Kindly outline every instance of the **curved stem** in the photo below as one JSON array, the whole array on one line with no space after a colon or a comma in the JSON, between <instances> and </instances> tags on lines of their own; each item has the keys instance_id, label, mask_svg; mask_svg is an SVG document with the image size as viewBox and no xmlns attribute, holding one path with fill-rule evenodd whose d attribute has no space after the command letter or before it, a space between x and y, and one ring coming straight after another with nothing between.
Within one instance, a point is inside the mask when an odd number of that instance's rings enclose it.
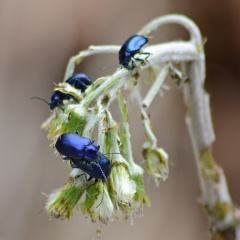
<instances>
[{"instance_id":1,"label":"curved stem","mask_svg":"<svg viewBox=\"0 0 240 240\"><path fill-rule=\"evenodd\" d=\"M210 218L211 226L213 235L213 239L225 239L236 239L236 234L238 222L236 215L237 210L232 202L230 194L229 194L227 182L223 171L215 162L211 153L211 148L215 138L212 125L208 94L204 90L203 82L205 77L203 63L199 61L188 64L188 76L190 80L190 84L185 87L184 91L185 101L188 107L189 111L186 121L191 139L192 144L196 161L199 179L202 195L202 202L206 209ZM226 237L230 234L231 238Z\"/></svg>"},{"instance_id":2,"label":"curved stem","mask_svg":"<svg viewBox=\"0 0 240 240\"><path fill-rule=\"evenodd\" d=\"M191 61L186 64L186 70L190 83L185 85L184 92L185 101L189 109L188 115L186 121L189 131L194 152L202 195L202 201L208 212L210 218L212 234L212 239L238 239L237 234L239 230L239 213L232 202L230 194L229 194L227 182L223 170L214 162L211 152L211 148L215 138L214 132L212 124L209 97L204 88L205 74L205 59L202 40L200 32L196 24L184 16L178 15L166 15L153 20L139 31L139 34L148 35L159 27L166 24L175 23L179 24L186 28L190 34L190 40L198 51L198 59Z\"/></svg>"},{"instance_id":3,"label":"curved stem","mask_svg":"<svg viewBox=\"0 0 240 240\"><path fill-rule=\"evenodd\" d=\"M172 61L180 63L180 62L193 61L199 59L199 54L196 48L192 43L179 41L180 42L172 42L149 46L145 50L151 54L144 66L141 66L141 70L146 69L150 66L161 63L167 63ZM85 107L97 99L102 96L107 92L111 94L111 89L113 89L112 91L116 91L116 84L118 89L123 86L128 79L132 77L131 72L123 68L117 70L114 74L107 79L95 90L86 95L85 99L83 99L82 103ZM105 46L105 50L109 47ZM109 50L110 52L111 47L110 45Z\"/></svg>"},{"instance_id":4,"label":"curved stem","mask_svg":"<svg viewBox=\"0 0 240 240\"><path fill-rule=\"evenodd\" d=\"M81 51L77 54L73 56L70 58L65 72L64 81L66 80L73 75L75 67L78 64L86 57L91 56L97 54L103 54L114 53L118 53L120 46L110 45L106 46L91 46L86 50Z\"/></svg>"},{"instance_id":5,"label":"curved stem","mask_svg":"<svg viewBox=\"0 0 240 240\"><path fill-rule=\"evenodd\" d=\"M160 88L162 85L167 76L169 70L169 66L167 65L165 65L161 70L152 86L151 87L147 94L142 102L142 106L146 108L148 108L151 104L156 95L159 93Z\"/></svg>"},{"instance_id":6,"label":"curved stem","mask_svg":"<svg viewBox=\"0 0 240 240\"><path fill-rule=\"evenodd\" d=\"M181 25L186 28L189 32L191 41L199 43L200 41L201 43L201 35L200 31L194 22L190 19L185 16L177 14L168 14L170 15L165 15L152 20L138 32L138 34L147 36L149 35L158 28L167 24L177 24Z\"/></svg>"},{"instance_id":7,"label":"curved stem","mask_svg":"<svg viewBox=\"0 0 240 240\"><path fill-rule=\"evenodd\" d=\"M139 71L160 63L166 64L170 62L179 63L184 63L187 75L190 81L184 85L184 98L189 110L186 120L194 152L202 195L202 201L209 214L213 235L213 239L236 239L225 237L234 231L236 237L239 215L231 199L224 173L220 167L214 161L211 152L211 148L215 138L211 117L209 97L204 88L205 74L205 58L202 39L200 31L194 22L188 18L181 15L173 14L160 17L153 20L139 31L138 34L148 36L159 27L168 24L179 24L189 31L190 37L190 41L177 41L144 47L144 51L151 54L143 66L138 63L135 71ZM105 94L109 94L110 98L116 95L118 89L120 89L128 79L132 77L133 72L130 72L125 69L118 69L112 76L108 77L94 90L86 93L86 97L82 100L81 105L86 109L94 101L103 99ZM84 58L95 54L108 53L112 53L117 54L121 46L92 46L85 50L80 52L69 60L64 79L69 78L73 74L76 64L79 64ZM148 107L151 103L156 94L156 90L152 88L143 101L143 106ZM161 84L167 73L167 67L165 67L163 72L160 73L159 80L155 84ZM129 132L127 124L124 124L125 130ZM109 107L110 103L105 108ZM130 137L130 135L125 136Z\"/></svg>"}]
</instances>

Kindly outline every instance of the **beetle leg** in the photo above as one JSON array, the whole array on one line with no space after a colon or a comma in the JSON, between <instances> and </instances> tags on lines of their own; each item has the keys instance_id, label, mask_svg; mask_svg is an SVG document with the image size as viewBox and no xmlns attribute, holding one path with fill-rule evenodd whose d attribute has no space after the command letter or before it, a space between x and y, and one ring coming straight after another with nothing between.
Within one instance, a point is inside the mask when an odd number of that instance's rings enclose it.
<instances>
[{"instance_id":1,"label":"beetle leg","mask_svg":"<svg viewBox=\"0 0 240 240\"><path fill-rule=\"evenodd\" d=\"M97 183L98 179L95 179L94 183L91 184L87 186L87 188L85 190L89 188L91 186L95 185ZM90 178L86 180L88 181L92 180L92 177L88 177Z\"/></svg>"},{"instance_id":2,"label":"beetle leg","mask_svg":"<svg viewBox=\"0 0 240 240\"><path fill-rule=\"evenodd\" d=\"M135 62L132 60L136 58L134 58L132 59L131 60L131 65L132 63L131 69L134 69L136 66Z\"/></svg>"},{"instance_id":3,"label":"beetle leg","mask_svg":"<svg viewBox=\"0 0 240 240\"><path fill-rule=\"evenodd\" d=\"M87 180L86 178L87 181L91 181L93 178L90 176Z\"/></svg>"},{"instance_id":4,"label":"beetle leg","mask_svg":"<svg viewBox=\"0 0 240 240\"><path fill-rule=\"evenodd\" d=\"M138 58L133 58L137 61L140 61L142 64L144 61L144 59Z\"/></svg>"},{"instance_id":5,"label":"beetle leg","mask_svg":"<svg viewBox=\"0 0 240 240\"><path fill-rule=\"evenodd\" d=\"M147 52L142 52L138 54L141 54L148 55L144 58L146 59L138 58L134 58L136 61L140 61L143 66L144 61L146 61L149 57L151 54Z\"/></svg>"},{"instance_id":6,"label":"beetle leg","mask_svg":"<svg viewBox=\"0 0 240 240\"><path fill-rule=\"evenodd\" d=\"M78 177L84 176L85 180L88 181L87 177L88 176L84 173L81 174L76 176L76 178L80 178Z\"/></svg>"},{"instance_id":7,"label":"beetle leg","mask_svg":"<svg viewBox=\"0 0 240 240\"><path fill-rule=\"evenodd\" d=\"M146 52L142 52L139 54L149 55L144 59L147 60L148 59L151 54L152 53Z\"/></svg>"},{"instance_id":8,"label":"beetle leg","mask_svg":"<svg viewBox=\"0 0 240 240\"><path fill-rule=\"evenodd\" d=\"M57 106L64 112L64 109L58 102Z\"/></svg>"},{"instance_id":9,"label":"beetle leg","mask_svg":"<svg viewBox=\"0 0 240 240\"><path fill-rule=\"evenodd\" d=\"M70 160L71 167L74 168L80 168L77 166Z\"/></svg>"}]
</instances>

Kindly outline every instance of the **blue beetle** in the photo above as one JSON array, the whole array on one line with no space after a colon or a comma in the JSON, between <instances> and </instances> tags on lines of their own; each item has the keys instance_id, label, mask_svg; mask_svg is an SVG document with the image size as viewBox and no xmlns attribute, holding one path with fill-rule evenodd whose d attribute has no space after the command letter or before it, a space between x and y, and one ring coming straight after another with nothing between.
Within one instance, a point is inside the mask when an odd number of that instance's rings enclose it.
<instances>
[{"instance_id":1,"label":"blue beetle","mask_svg":"<svg viewBox=\"0 0 240 240\"><path fill-rule=\"evenodd\" d=\"M66 133L61 135L58 139L55 146L57 150L61 155L66 155L65 160L70 159L73 163L75 162L73 159L88 161L88 162L95 161L99 158L99 152L100 146L93 145L94 141L87 138L80 136L77 131L76 133Z\"/></svg>"},{"instance_id":2,"label":"blue beetle","mask_svg":"<svg viewBox=\"0 0 240 240\"><path fill-rule=\"evenodd\" d=\"M85 177L86 181L90 181L93 179L95 179L94 183L88 185L86 189L87 189L91 186L96 184L98 180L101 180L102 182L106 182L111 173L112 167L112 165L109 159L105 156L99 152L99 156L97 160L95 161L90 162L90 163L86 161L78 159L71 159L71 164L73 168L77 168L81 169L84 173L77 176L75 177L81 177L82 175ZM103 200L104 195L104 191L103 190L102 198L100 202L96 207L97 208L100 206ZM85 173L89 174L89 178L87 178Z\"/></svg>"},{"instance_id":3,"label":"blue beetle","mask_svg":"<svg viewBox=\"0 0 240 240\"><path fill-rule=\"evenodd\" d=\"M88 75L81 73L74 75L65 81L77 89L81 90L81 92L84 92L88 86L92 84L92 80L91 79ZM57 91L54 92L51 98L50 102L48 102L44 99L37 97L32 97L29 99L38 99L43 101L49 105L50 110L52 110L57 107L61 108L63 111L63 109L61 106L63 100L68 99L73 99L77 101L73 96L69 94L63 93L62 92L57 90Z\"/></svg>"},{"instance_id":4,"label":"blue beetle","mask_svg":"<svg viewBox=\"0 0 240 240\"><path fill-rule=\"evenodd\" d=\"M55 146L59 153L66 156L63 160L70 160L72 168L78 168L80 169L89 175L89 179L86 180L89 181L94 178L96 183L99 179L105 182L109 176L111 172L112 166L109 159L101 153L99 152L100 146L93 145L94 141L84 137L80 136L78 132L75 133L66 133L61 135L58 139Z\"/></svg>"},{"instance_id":5,"label":"blue beetle","mask_svg":"<svg viewBox=\"0 0 240 240\"><path fill-rule=\"evenodd\" d=\"M80 91L84 92L88 86L92 84L92 82L91 78L87 75L82 73L79 73L74 75L65 81L77 89L82 90Z\"/></svg>"},{"instance_id":6,"label":"blue beetle","mask_svg":"<svg viewBox=\"0 0 240 240\"><path fill-rule=\"evenodd\" d=\"M62 92L57 90L57 91L54 92L49 103L45 101L49 106L50 110L52 110L57 107L61 108L63 111L63 108L61 106L63 100L65 99L69 99L73 98L73 96L69 94L62 93ZM43 98L42 100L44 100Z\"/></svg>"},{"instance_id":7,"label":"blue beetle","mask_svg":"<svg viewBox=\"0 0 240 240\"><path fill-rule=\"evenodd\" d=\"M110 175L112 167L110 160L105 156L103 154L99 153L99 156L97 160L95 161L89 162L77 159L71 159L71 163L73 168L78 168L80 169L89 175L89 178L86 180L89 181L94 178L95 180L95 181L94 185L99 179L103 181L103 182L107 181L107 180Z\"/></svg>"},{"instance_id":8,"label":"blue beetle","mask_svg":"<svg viewBox=\"0 0 240 240\"><path fill-rule=\"evenodd\" d=\"M144 52L140 52L141 48L146 44L148 43L148 39L145 37L141 35L135 35L131 37L122 45L122 46L119 52L119 62L121 65L129 70L133 70L136 65L133 60L134 59L138 61L144 62L144 60L140 58L134 58L134 55L138 53L148 55L145 59L146 59L149 57L150 53ZM129 64L131 61L131 65Z\"/></svg>"},{"instance_id":9,"label":"blue beetle","mask_svg":"<svg viewBox=\"0 0 240 240\"><path fill-rule=\"evenodd\" d=\"M84 92L88 86L92 84L92 82L91 78L87 75L82 73L80 73L73 75L73 76L66 80L66 82L77 89L81 90L81 92ZM49 106L52 111L56 106L60 107L62 109L61 105L63 100L68 99L74 99L74 97L72 95L63 93L62 92L57 90L53 94L50 101Z\"/></svg>"}]
</instances>

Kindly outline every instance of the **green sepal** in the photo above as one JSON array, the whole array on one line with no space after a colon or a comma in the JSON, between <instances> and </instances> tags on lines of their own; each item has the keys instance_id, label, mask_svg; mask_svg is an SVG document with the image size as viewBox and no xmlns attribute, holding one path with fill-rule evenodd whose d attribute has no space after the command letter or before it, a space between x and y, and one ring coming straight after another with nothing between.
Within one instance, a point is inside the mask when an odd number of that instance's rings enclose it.
<instances>
[{"instance_id":1,"label":"green sepal","mask_svg":"<svg viewBox=\"0 0 240 240\"><path fill-rule=\"evenodd\" d=\"M146 168L147 172L153 176L157 184L158 179L161 179L165 181L167 178L169 173L168 162L168 156L166 152L162 149L160 148L154 149L150 148L147 148L143 149L143 156L146 162Z\"/></svg>"},{"instance_id":2,"label":"green sepal","mask_svg":"<svg viewBox=\"0 0 240 240\"><path fill-rule=\"evenodd\" d=\"M69 178L68 182L65 183L61 188L49 195L49 197L45 206L46 211L50 214L51 217L63 219L69 219L73 214L73 210L74 208L85 191L83 187L79 187L75 186L73 178Z\"/></svg>"}]
</instances>

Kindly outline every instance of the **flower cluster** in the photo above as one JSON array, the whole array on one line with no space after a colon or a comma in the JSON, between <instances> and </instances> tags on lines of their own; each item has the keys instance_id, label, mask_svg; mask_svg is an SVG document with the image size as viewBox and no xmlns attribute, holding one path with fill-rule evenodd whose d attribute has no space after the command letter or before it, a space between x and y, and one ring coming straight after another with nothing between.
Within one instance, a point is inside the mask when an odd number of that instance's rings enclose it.
<instances>
[{"instance_id":1,"label":"flower cluster","mask_svg":"<svg viewBox=\"0 0 240 240\"><path fill-rule=\"evenodd\" d=\"M97 181L95 185L93 180L88 188L89 183L82 175L83 171L77 168L72 170L69 180L59 189L49 195L45 207L47 212L53 217L63 219L69 218L72 214L75 206L79 207L83 214L88 214L93 222L99 220L103 222L116 219L131 218L142 214L144 204L150 204L144 188L143 177L144 169L135 163L132 151L129 119L128 104L125 99L136 98L139 109L139 117L142 122L146 138L143 144L143 155L146 165L146 170L154 179L157 185L160 180L166 180L169 172L168 165L168 154L161 148L157 147L157 141L152 128L148 110L153 100L158 94L164 82L170 71L177 75L181 83L185 80L173 66L172 63L189 61L198 57L199 48L191 39L189 42L181 41L145 46L144 52L148 53L148 59L141 62L135 61L132 69L120 68L112 75L99 78L86 88L85 92L80 91L65 81L73 75L76 64L80 64L84 58L95 54L108 53L118 53L120 46L92 46L88 49L80 52L69 60L63 82L58 84L55 90L73 97L63 101L60 109L56 107L50 117L42 124L42 128L48 131L48 137L53 147L61 134L78 131L81 136L94 140L100 147L101 154L112 153L109 158L111 162L111 173L107 181ZM170 22L180 22L191 25L190 20L178 15L164 16L154 20L144 27L138 34L148 37L157 27ZM119 109L119 122L114 119L111 112L112 101L116 101ZM141 96L140 85L151 81L151 86L145 97ZM140 51L136 57L142 56Z\"/></svg>"}]
</instances>

